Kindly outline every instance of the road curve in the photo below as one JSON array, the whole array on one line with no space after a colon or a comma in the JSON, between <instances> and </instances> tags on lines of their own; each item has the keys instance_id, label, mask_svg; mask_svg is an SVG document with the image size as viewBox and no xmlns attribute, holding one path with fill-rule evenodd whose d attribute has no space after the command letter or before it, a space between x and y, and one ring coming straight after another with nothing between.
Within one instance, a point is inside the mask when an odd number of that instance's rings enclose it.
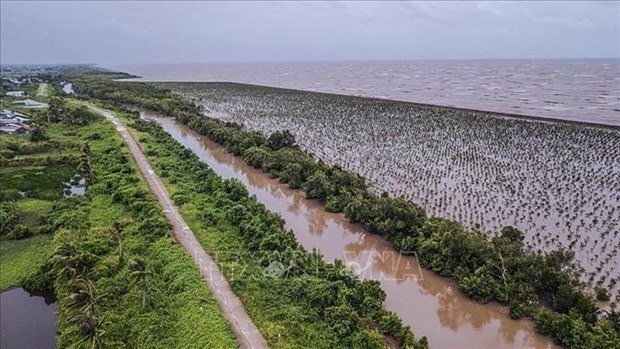
<instances>
[{"instance_id":1,"label":"road curve","mask_svg":"<svg viewBox=\"0 0 620 349\"><path fill-rule=\"evenodd\" d=\"M121 134L150 189L157 199L162 207L162 211L172 226L174 238L182 245L195 262L207 286L217 301L222 312L230 323L241 348L268 348L268 345L248 315L242 303L237 296L233 293L227 280L213 259L206 253L185 222L170 198L168 193L160 179L155 173L138 145L124 125L110 111L96 107L88 106L93 110L102 115L116 126L117 131Z\"/></svg>"}]
</instances>

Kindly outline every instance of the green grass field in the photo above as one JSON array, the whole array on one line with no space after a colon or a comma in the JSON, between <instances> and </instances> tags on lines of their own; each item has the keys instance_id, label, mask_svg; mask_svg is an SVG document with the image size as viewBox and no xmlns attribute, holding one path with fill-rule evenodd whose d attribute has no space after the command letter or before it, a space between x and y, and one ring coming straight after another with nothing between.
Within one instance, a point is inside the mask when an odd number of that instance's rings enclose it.
<instances>
[{"instance_id":1,"label":"green grass field","mask_svg":"<svg viewBox=\"0 0 620 349\"><path fill-rule=\"evenodd\" d=\"M0 292L14 286L21 284L26 278L37 271L39 267L49 258L52 252L51 236L37 236L32 238L21 240L0 241Z\"/></svg>"}]
</instances>

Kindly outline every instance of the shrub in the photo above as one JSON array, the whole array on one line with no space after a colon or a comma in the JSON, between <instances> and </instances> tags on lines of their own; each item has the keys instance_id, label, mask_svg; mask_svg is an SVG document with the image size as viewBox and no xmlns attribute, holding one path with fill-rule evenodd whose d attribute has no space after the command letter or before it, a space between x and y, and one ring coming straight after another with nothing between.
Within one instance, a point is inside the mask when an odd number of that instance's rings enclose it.
<instances>
[{"instance_id":1,"label":"shrub","mask_svg":"<svg viewBox=\"0 0 620 349\"><path fill-rule=\"evenodd\" d=\"M605 302L610 300L610 295L607 289L602 287L598 287L596 288L595 289L596 295L596 299L600 301L605 301Z\"/></svg>"},{"instance_id":2,"label":"shrub","mask_svg":"<svg viewBox=\"0 0 620 349\"><path fill-rule=\"evenodd\" d=\"M284 131L276 131L270 135L267 141L268 146L273 150L278 150L285 147L293 147L295 144L295 139L293 135L290 131L286 130Z\"/></svg>"},{"instance_id":3,"label":"shrub","mask_svg":"<svg viewBox=\"0 0 620 349\"><path fill-rule=\"evenodd\" d=\"M357 330L358 326L357 322L358 322L357 314L355 312L350 306L344 305L334 306L326 308L324 312L324 315L327 322L332 328L336 334L342 337L348 336Z\"/></svg>"}]
</instances>

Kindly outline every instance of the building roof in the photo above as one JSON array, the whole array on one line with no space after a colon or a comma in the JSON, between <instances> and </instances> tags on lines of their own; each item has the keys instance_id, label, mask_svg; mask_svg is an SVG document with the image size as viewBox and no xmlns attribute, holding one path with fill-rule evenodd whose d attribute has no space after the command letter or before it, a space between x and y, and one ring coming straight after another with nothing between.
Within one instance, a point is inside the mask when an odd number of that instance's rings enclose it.
<instances>
[{"instance_id":1,"label":"building roof","mask_svg":"<svg viewBox=\"0 0 620 349\"><path fill-rule=\"evenodd\" d=\"M7 125L11 125L26 126L30 122L29 118L25 117L25 115L20 113L8 111L5 110L0 112L0 125L6 126Z\"/></svg>"},{"instance_id":2,"label":"building roof","mask_svg":"<svg viewBox=\"0 0 620 349\"><path fill-rule=\"evenodd\" d=\"M48 107L48 104L40 102L30 99L24 99L26 100L22 100L15 102L17 103L24 104L24 106L28 107L32 107L43 108Z\"/></svg>"},{"instance_id":3,"label":"building roof","mask_svg":"<svg viewBox=\"0 0 620 349\"><path fill-rule=\"evenodd\" d=\"M15 133L25 133L29 131L29 128L26 127L22 125L10 124L8 125L4 125L0 126L0 133L10 134Z\"/></svg>"}]
</instances>

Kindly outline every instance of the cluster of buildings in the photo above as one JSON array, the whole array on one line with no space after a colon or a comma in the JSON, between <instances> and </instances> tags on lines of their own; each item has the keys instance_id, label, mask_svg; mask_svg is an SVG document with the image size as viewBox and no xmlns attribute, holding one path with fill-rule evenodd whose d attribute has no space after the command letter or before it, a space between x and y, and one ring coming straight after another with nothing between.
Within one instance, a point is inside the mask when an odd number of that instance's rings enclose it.
<instances>
[{"instance_id":1,"label":"cluster of buildings","mask_svg":"<svg viewBox=\"0 0 620 349\"><path fill-rule=\"evenodd\" d=\"M20 99L27 96L24 91L15 90L17 91L10 91L6 92L6 95L15 99L11 103L17 104L21 104L25 108L31 108L36 109L45 108L49 107L47 103L39 102L28 98Z\"/></svg>"},{"instance_id":2,"label":"cluster of buildings","mask_svg":"<svg viewBox=\"0 0 620 349\"><path fill-rule=\"evenodd\" d=\"M0 113L0 134L28 134L31 128L29 124L30 120L28 116L19 112L6 110L2 110Z\"/></svg>"}]
</instances>

